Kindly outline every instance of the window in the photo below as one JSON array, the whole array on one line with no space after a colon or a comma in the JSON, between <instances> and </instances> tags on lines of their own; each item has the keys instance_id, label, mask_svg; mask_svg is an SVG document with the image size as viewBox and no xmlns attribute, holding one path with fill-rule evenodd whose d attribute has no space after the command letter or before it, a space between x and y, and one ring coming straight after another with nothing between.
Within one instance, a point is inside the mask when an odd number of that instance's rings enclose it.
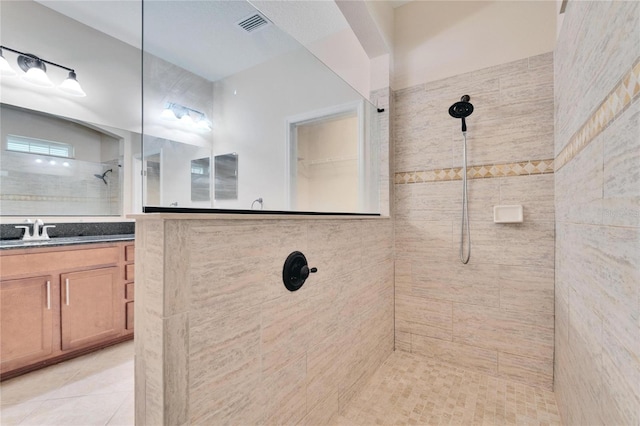
<instances>
[{"instance_id":1,"label":"window","mask_svg":"<svg viewBox=\"0 0 640 426\"><path fill-rule=\"evenodd\" d=\"M74 154L73 145L64 143L48 141L13 135L7 135L7 150L17 152L37 154L68 158L73 158Z\"/></svg>"}]
</instances>

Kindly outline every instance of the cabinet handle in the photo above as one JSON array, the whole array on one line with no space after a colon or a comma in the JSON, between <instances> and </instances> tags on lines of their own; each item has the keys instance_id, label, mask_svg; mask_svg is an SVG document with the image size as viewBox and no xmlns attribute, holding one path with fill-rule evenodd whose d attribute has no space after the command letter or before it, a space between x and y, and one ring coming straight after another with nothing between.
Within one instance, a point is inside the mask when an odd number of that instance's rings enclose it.
<instances>
[{"instance_id":1,"label":"cabinet handle","mask_svg":"<svg viewBox=\"0 0 640 426\"><path fill-rule=\"evenodd\" d=\"M70 302L69 281L68 277L67 279L66 277L65 282L66 302L66 305L69 306Z\"/></svg>"},{"instance_id":2,"label":"cabinet handle","mask_svg":"<svg viewBox=\"0 0 640 426\"><path fill-rule=\"evenodd\" d=\"M50 310L51 308L51 296L50 285L50 281L47 281L46 285L47 293L47 310Z\"/></svg>"}]
</instances>

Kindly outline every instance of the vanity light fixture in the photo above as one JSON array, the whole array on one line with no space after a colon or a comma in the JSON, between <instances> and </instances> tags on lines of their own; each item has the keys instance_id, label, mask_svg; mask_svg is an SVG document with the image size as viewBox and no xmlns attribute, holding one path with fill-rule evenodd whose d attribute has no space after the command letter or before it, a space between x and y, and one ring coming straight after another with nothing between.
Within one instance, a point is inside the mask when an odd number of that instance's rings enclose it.
<instances>
[{"instance_id":1,"label":"vanity light fixture","mask_svg":"<svg viewBox=\"0 0 640 426\"><path fill-rule=\"evenodd\" d=\"M0 75L7 76L14 76L16 73L2 54L2 49L0 49Z\"/></svg>"},{"instance_id":2,"label":"vanity light fixture","mask_svg":"<svg viewBox=\"0 0 640 426\"><path fill-rule=\"evenodd\" d=\"M0 46L0 73L5 76L15 75L16 73L2 54L3 49L17 54L17 64L25 73L22 79L26 82L41 87L53 87L54 83L49 78L46 73L47 69L45 64L51 65L65 70L69 72L68 76L57 88L67 94L74 96L82 97L86 96L77 80L75 70L64 66L38 57L32 54L23 52L4 46Z\"/></svg>"},{"instance_id":3,"label":"vanity light fixture","mask_svg":"<svg viewBox=\"0 0 640 426\"><path fill-rule=\"evenodd\" d=\"M208 132L212 130L212 122L208 119L204 113L184 106L176 103L167 103L160 116L163 119L169 121L177 121L188 129Z\"/></svg>"}]
</instances>

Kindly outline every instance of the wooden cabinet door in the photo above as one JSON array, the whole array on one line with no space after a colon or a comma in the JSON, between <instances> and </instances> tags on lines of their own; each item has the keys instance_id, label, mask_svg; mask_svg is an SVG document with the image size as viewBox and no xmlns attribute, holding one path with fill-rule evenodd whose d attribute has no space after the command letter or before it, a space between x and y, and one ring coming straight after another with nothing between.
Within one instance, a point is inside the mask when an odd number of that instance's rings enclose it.
<instances>
[{"instance_id":1,"label":"wooden cabinet door","mask_svg":"<svg viewBox=\"0 0 640 426\"><path fill-rule=\"evenodd\" d=\"M30 278L0 281L0 358L1 362L0 370L4 372L41 359L51 354L53 350L54 310L53 292L51 275Z\"/></svg>"},{"instance_id":2,"label":"wooden cabinet door","mask_svg":"<svg viewBox=\"0 0 640 426\"><path fill-rule=\"evenodd\" d=\"M60 290L61 294L61 316L62 350L69 350L96 343L102 340L119 335L123 328L123 322L122 303L124 290L118 279L119 267L112 267L92 270L62 274Z\"/></svg>"}]
</instances>

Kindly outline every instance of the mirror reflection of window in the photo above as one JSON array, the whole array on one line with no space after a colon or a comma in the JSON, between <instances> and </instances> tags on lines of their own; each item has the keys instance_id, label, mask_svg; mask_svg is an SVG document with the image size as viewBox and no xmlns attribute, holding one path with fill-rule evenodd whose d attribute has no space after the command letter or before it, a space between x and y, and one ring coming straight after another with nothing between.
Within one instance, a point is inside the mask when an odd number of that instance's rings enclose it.
<instances>
[{"instance_id":1,"label":"mirror reflection of window","mask_svg":"<svg viewBox=\"0 0 640 426\"><path fill-rule=\"evenodd\" d=\"M123 174L121 153L124 139L111 128L5 104L0 104L0 136L2 152L0 158L2 216L58 215L63 216L117 216L123 213Z\"/></svg>"}]
</instances>

